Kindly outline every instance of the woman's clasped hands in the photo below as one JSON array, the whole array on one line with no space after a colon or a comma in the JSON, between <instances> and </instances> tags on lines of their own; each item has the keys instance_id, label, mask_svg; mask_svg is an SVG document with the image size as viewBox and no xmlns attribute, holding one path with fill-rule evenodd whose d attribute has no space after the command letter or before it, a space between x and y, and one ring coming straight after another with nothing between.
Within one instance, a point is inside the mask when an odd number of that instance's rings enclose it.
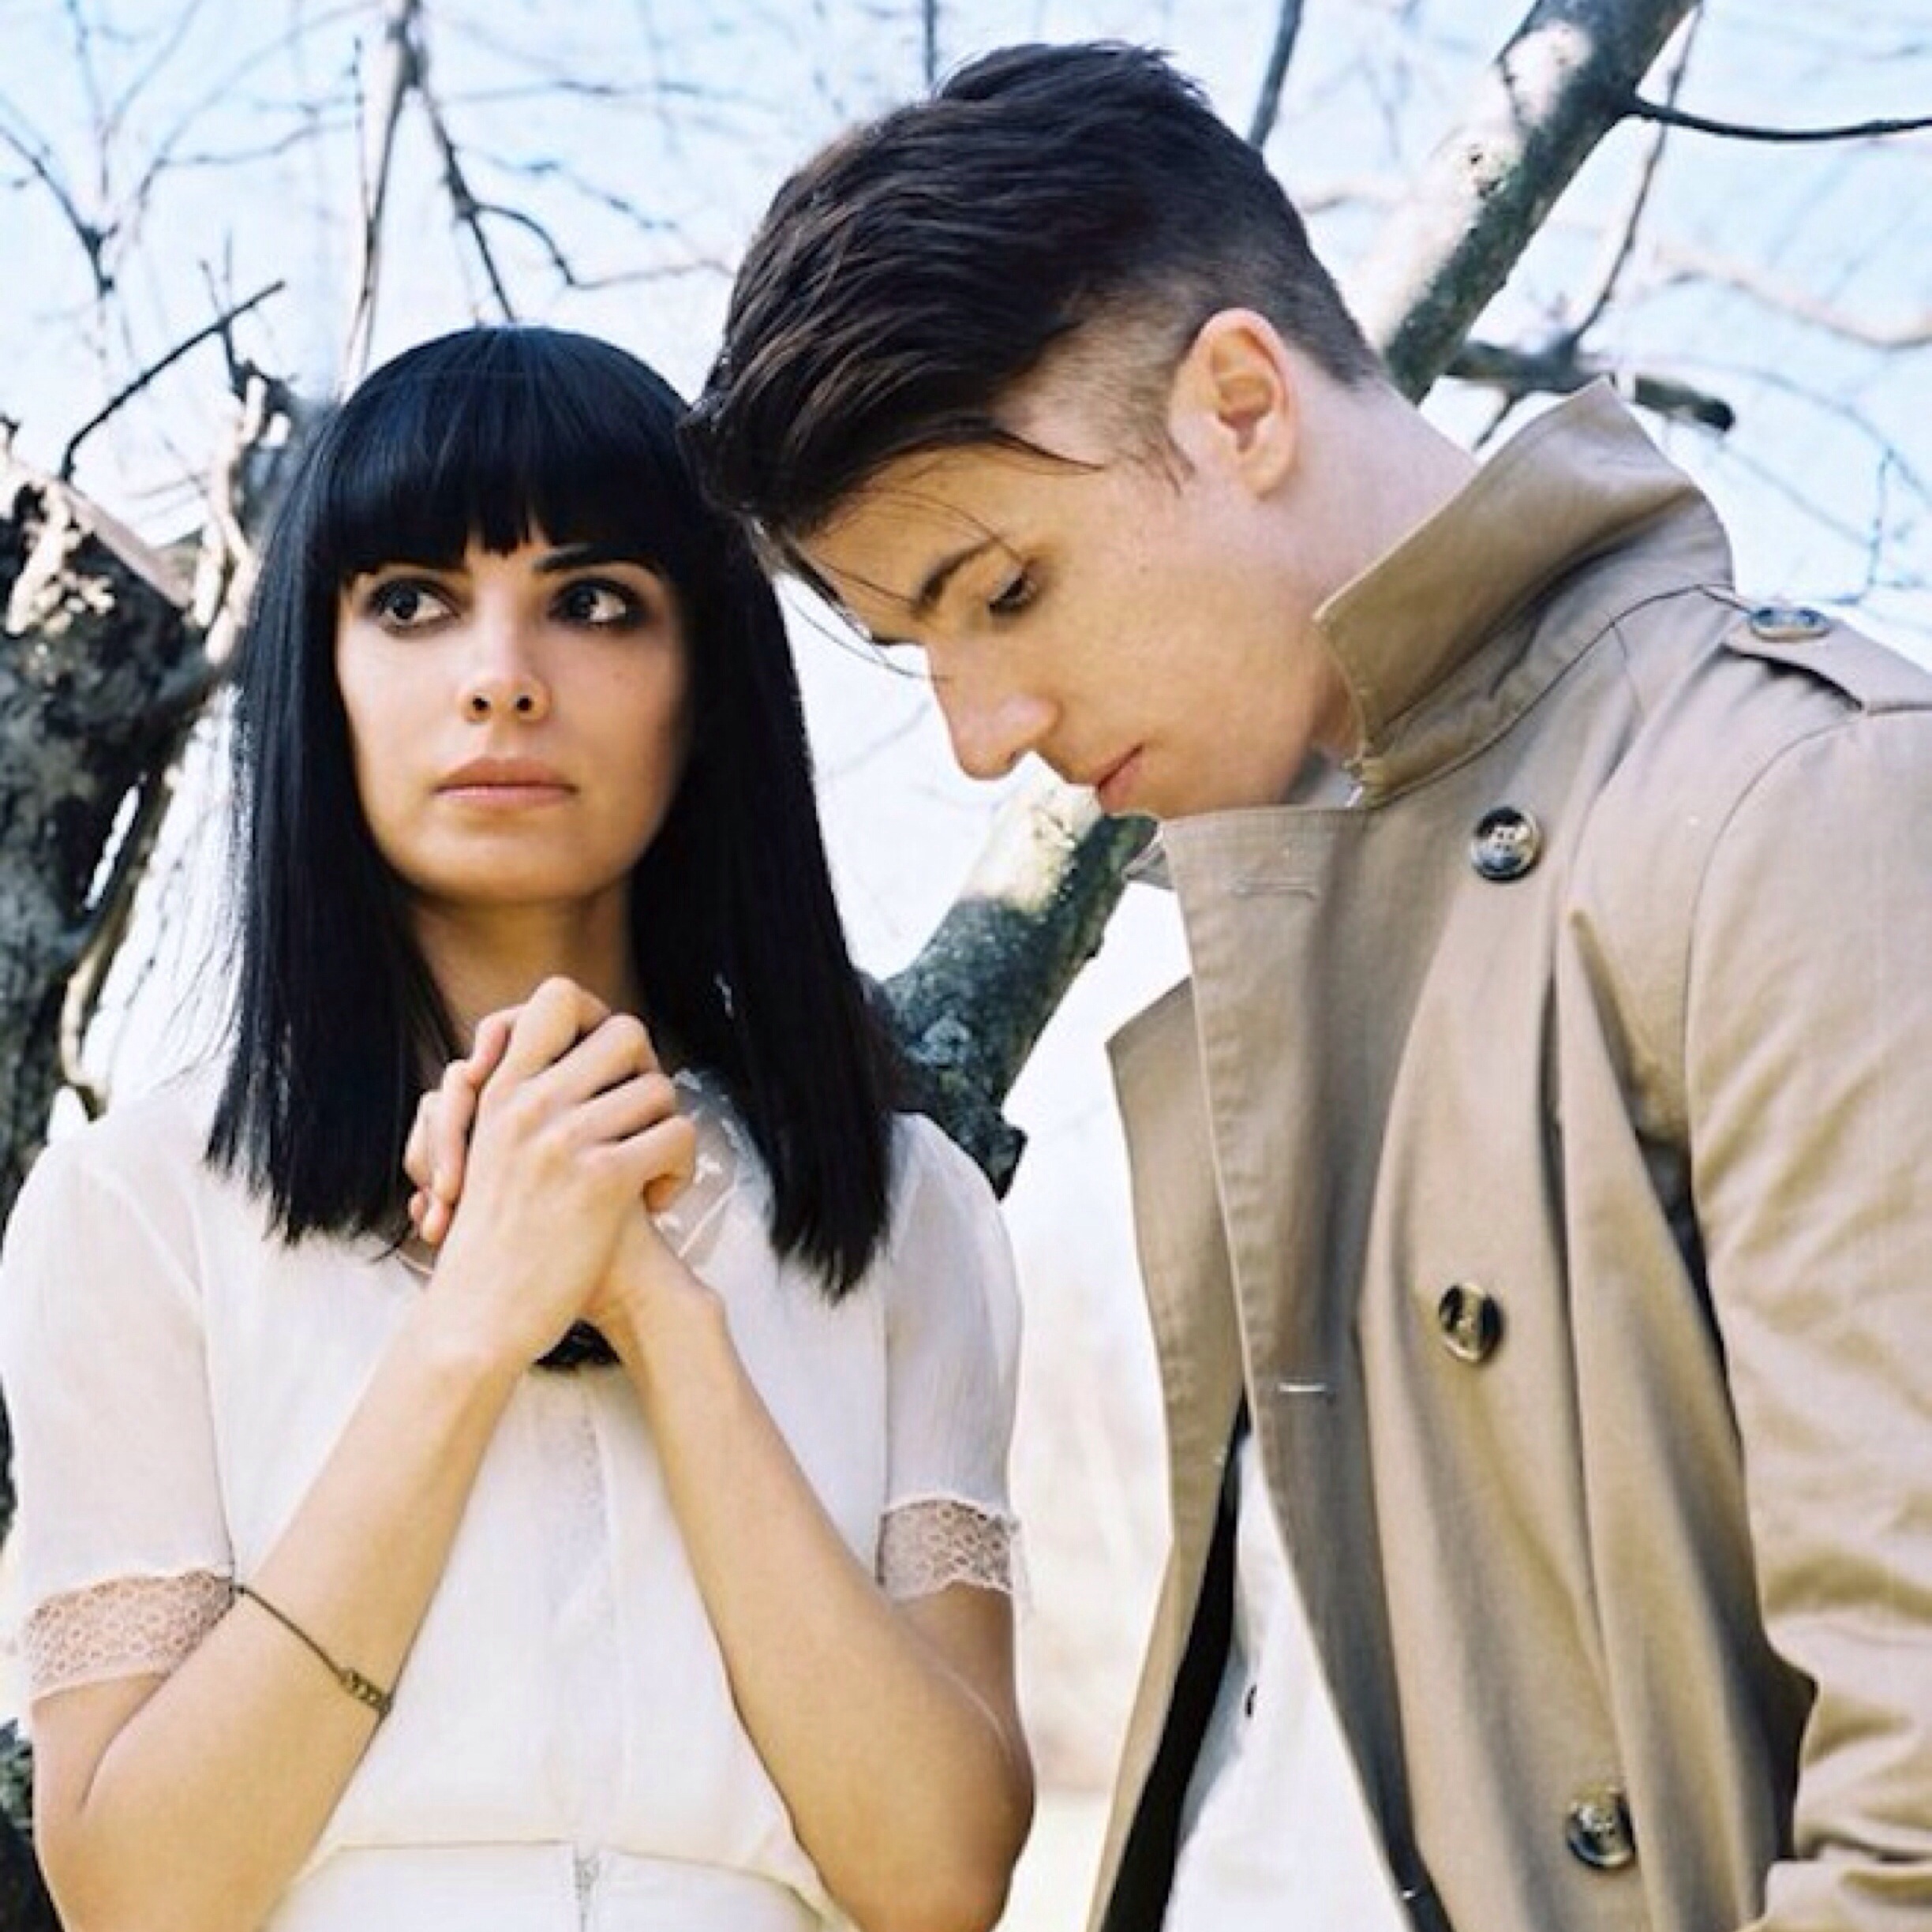
<instances>
[{"instance_id":1,"label":"woman's clasped hands","mask_svg":"<svg viewBox=\"0 0 1932 1932\"><path fill-rule=\"evenodd\" d=\"M696 1136L643 1024L565 978L545 979L521 1006L494 1013L479 1023L469 1055L453 1060L420 1103L404 1159L413 1185L410 1215L420 1240L439 1253L430 1292L445 1294L479 1329L485 1346L532 1362L542 1357L578 1321L608 1332L627 1313L627 1298L679 1268L650 1219L688 1185L695 1167Z\"/></svg>"}]
</instances>

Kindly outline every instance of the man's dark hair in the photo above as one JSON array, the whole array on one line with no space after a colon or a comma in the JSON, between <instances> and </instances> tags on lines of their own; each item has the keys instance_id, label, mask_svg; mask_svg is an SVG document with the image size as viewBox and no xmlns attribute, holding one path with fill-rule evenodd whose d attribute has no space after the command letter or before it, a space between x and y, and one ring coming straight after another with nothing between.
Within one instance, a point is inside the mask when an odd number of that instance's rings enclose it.
<instances>
[{"instance_id":1,"label":"man's dark hair","mask_svg":"<svg viewBox=\"0 0 1932 1932\"><path fill-rule=\"evenodd\" d=\"M1017 439L999 420L1002 406L1054 350L1096 323L1138 332L1131 388L1163 385L1202 324L1222 308L1254 308L1328 373L1350 384L1377 378L1381 366L1310 247L1301 221L1257 152L1217 116L1199 88L1151 50L1098 43L1006 48L962 67L930 99L898 109L833 142L783 185L750 245L734 287L722 347L687 432L717 499L787 549L890 460L918 451Z\"/></svg>"},{"instance_id":2,"label":"man's dark hair","mask_svg":"<svg viewBox=\"0 0 1932 1932\"><path fill-rule=\"evenodd\" d=\"M455 564L472 540L501 553L532 537L605 545L660 572L674 588L686 627L691 713L690 753L672 808L631 875L631 937L650 1024L727 1088L770 1172L773 1240L817 1266L835 1295L856 1281L885 1232L889 1178L889 1049L844 945L821 838L799 695L777 600L743 533L705 500L677 437L683 401L649 368L612 344L552 328L484 328L424 343L377 370L321 428L305 453L268 538L240 658L234 732L238 975L226 1075L208 1151L264 1194L275 1224L291 1240L313 1231L398 1238L406 1230L402 1152L426 1073L455 1047L450 1020L414 938L398 881L378 852L361 806L334 655L339 596L352 578L388 563Z\"/></svg>"}]
</instances>

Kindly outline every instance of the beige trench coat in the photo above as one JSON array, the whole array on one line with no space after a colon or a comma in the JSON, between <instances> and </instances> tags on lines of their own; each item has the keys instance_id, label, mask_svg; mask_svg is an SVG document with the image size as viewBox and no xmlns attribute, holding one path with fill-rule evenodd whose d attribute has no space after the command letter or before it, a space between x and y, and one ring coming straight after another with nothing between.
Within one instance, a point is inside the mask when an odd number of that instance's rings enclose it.
<instances>
[{"instance_id":1,"label":"beige trench coat","mask_svg":"<svg viewBox=\"0 0 1932 1932\"><path fill-rule=\"evenodd\" d=\"M1219 1670L1203 1592L1230 1429L1244 1395L1339 1713L1417 1924L1470 1932L1790 1932L1932 1926L1932 679L1806 610L1743 605L1713 513L1604 389L1533 424L1450 506L1322 613L1368 724L1359 799L1175 822L1161 841L1194 971L1114 1044L1168 1422L1174 1543L1103 1859L1097 1919L1117 1932L1158 1925L1193 1735Z\"/></svg>"}]
</instances>

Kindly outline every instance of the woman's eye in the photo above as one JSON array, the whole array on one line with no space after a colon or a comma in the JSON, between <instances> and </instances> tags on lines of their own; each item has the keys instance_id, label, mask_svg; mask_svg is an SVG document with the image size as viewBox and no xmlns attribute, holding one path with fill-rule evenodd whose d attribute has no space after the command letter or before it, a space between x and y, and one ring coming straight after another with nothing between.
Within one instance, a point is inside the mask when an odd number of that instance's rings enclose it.
<instances>
[{"instance_id":1,"label":"woman's eye","mask_svg":"<svg viewBox=\"0 0 1932 1932\"><path fill-rule=\"evenodd\" d=\"M558 598L558 611L569 622L594 627L625 627L639 620L643 614L641 601L633 593L617 585L600 580L585 579L566 586Z\"/></svg>"},{"instance_id":2,"label":"woman's eye","mask_svg":"<svg viewBox=\"0 0 1932 1932\"><path fill-rule=\"evenodd\" d=\"M994 617L1011 617L1028 608L1035 601L1038 584L1030 571L1023 570L1014 574L988 601L987 608Z\"/></svg>"},{"instance_id":3,"label":"woman's eye","mask_svg":"<svg viewBox=\"0 0 1932 1932\"><path fill-rule=\"evenodd\" d=\"M406 630L419 627L452 613L449 602L430 586L418 580L397 578L379 583L369 593L365 601L369 614L391 629Z\"/></svg>"}]
</instances>

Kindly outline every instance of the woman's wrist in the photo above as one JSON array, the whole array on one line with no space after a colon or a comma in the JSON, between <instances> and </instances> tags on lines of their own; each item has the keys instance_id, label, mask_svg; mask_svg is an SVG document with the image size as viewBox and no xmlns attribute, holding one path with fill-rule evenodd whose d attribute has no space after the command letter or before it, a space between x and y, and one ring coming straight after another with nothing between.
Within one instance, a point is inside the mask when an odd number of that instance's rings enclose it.
<instances>
[{"instance_id":1,"label":"woman's wrist","mask_svg":"<svg viewBox=\"0 0 1932 1932\"><path fill-rule=\"evenodd\" d=\"M432 1277L413 1309L406 1338L425 1373L434 1381L447 1383L452 1390L474 1390L485 1395L499 1388L504 1396L542 1349L508 1331L505 1324L490 1319L492 1311L484 1297L465 1294L458 1284Z\"/></svg>"},{"instance_id":2,"label":"woman's wrist","mask_svg":"<svg viewBox=\"0 0 1932 1932\"><path fill-rule=\"evenodd\" d=\"M670 1251L654 1230L640 1228L635 1237L622 1244L605 1291L588 1316L607 1338L648 1402L661 1382L686 1380L736 1364L725 1308L717 1294Z\"/></svg>"}]
</instances>

